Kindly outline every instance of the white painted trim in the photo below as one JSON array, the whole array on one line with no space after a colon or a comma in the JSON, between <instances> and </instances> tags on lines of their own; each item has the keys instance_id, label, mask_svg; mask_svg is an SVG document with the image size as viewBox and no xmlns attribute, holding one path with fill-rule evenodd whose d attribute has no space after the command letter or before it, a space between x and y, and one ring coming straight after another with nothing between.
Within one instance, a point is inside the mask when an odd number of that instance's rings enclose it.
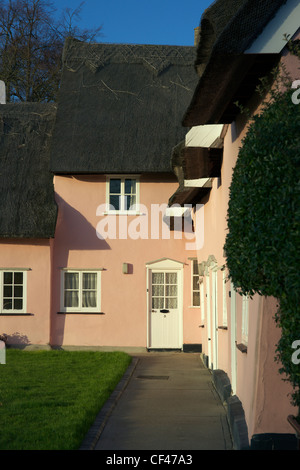
<instances>
[{"instance_id":1,"label":"white painted trim","mask_svg":"<svg viewBox=\"0 0 300 470\"><path fill-rule=\"evenodd\" d=\"M27 313L27 272L30 270L27 268L23 269L17 268L11 268L13 269L5 268L1 268L0 273L0 313L3 314L9 315L10 314L23 314ZM5 272L22 272L23 274L23 298L22 296L23 304L23 308L21 309L13 309L5 310L3 307L3 288L4 276L3 276Z\"/></svg>"},{"instance_id":2,"label":"white painted trim","mask_svg":"<svg viewBox=\"0 0 300 470\"><path fill-rule=\"evenodd\" d=\"M146 264L146 276L147 314L147 349L153 349L150 345L150 325L151 317L150 313L151 307L151 301L150 297L151 293L150 284L150 278L152 271L160 271L164 272L171 271L177 272L178 276L178 306L179 312L178 319L179 349L183 349L183 302L184 284L183 267L184 263L175 261L167 258L161 258L163 259L151 262Z\"/></svg>"},{"instance_id":3,"label":"white painted trim","mask_svg":"<svg viewBox=\"0 0 300 470\"><path fill-rule=\"evenodd\" d=\"M231 283L231 317L230 334L231 356L231 383L233 395L237 394L236 393L237 381L237 365L236 342L236 292L233 283Z\"/></svg>"},{"instance_id":4,"label":"white painted trim","mask_svg":"<svg viewBox=\"0 0 300 470\"><path fill-rule=\"evenodd\" d=\"M212 186L212 178L202 178L198 179L184 180L184 186L187 187L196 187L211 188Z\"/></svg>"},{"instance_id":5,"label":"white painted trim","mask_svg":"<svg viewBox=\"0 0 300 470\"><path fill-rule=\"evenodd\" d=\"M101 303L102 299L101 290L101 274L102 270L94 269L80 269L66 268L62 268L61 271L60 290L61 288L60 297L60 311L65 313L72 312L77 313L75 312L80 312L84 313L86 312L90 312L101 313ZM97 307L81 307L82 303L82 274L86 272L91 273L97 273ZM79 273L79 306L77 307L64 307L64 274L69 272Z\"/></svg>"},{"instance_id":6,"label":"white painted trim","mask_svg":"<svg viewBox=\"0 0 300 470\"><path fill-rule=\"evenodd\" d=\"M211 124L209 125L204 125L196 126L192 127L190 131L186 135L185 139L185 143L186 147L197 147L210 148L217 139L220 138L223 128L223 124Z\"/></svg>"},{"instance_id":7,"label":"white painted trim","mask_svg":"<svg viewBox=\"0 0 300 470\"><path fill-rule=\"evenodd\" d=\"M206 302L207 322L207 348L209 361L208 365L209 369L211 368L212 356L212 349L211 328L211 313L210 282L210 277L209 273L205 275L206 285Z\"/></svg>"},{"instance_id":8,"label":"white painted trim","mask_svg":"<svg viewBox=\"0 0 300 470\"><path fill-rule=\"evenodd\" d=\"M212 273L212 323L213 343L212 347L213 351L213 369L217 369L218 367L218 329L217 331L218 325L218 313L217 290L217 270L213 270Z\"/></svg>"},{"instance_id":9,"label":"white painted trim","mask_svg":"<svg viewBox=\"0 0 300 470\"><path fill-rule=\"evenodd\" d=\"M227 306L227 290L226 277L226 273L224 269L222 272L222 296L223 310L223 314L222 318L223 326L226 327L228 326Z\"/></svg>"},{"instance_id":10,"label":"white painted trim","mask_svg":"<svg viewBox=\"0 0 300 470\"><path fill-rule=\"evenodd\" d=\"M128 174L110 174L106 176L106 210L102 215L144 215L140 211L140 175ZM109 192L110 184L110 179L121 179L121 196L122 194L122 187L124 191L125 179L134 179L136 182L136 201L135 208L131 210L124 210L122 207L121 210L111 210L109 206L109 200L110 190Z\"/></svg>"},{"instance_id":11,"label":"white painted trim","mask_svg":"<svg viewBox=\"0 0 300 470\"><path fill-rule=\"evenodd\" d=\"M285 4L281 6L272 20L267 25L262 32L249 48L244 52L247 54L257 54L280 53L286 45L286 41L284 39L284 35L287 34L291 37L296 33L299 28L300 8L299 0L288 0Z\"/></svg>"}]
</instances>

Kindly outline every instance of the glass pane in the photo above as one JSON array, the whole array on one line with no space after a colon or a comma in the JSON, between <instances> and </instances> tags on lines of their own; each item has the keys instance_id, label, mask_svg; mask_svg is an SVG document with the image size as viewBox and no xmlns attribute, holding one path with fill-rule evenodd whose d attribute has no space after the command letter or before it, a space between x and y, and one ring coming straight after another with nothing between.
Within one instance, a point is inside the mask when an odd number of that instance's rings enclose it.
<instances>
[{"instance_id":1,"label":"glass pane","mask_svg":"<svg viewBox=\"0 0 300 470\"><path fill-rule=\"evenodd\" d=\"M120 210L120 196L118 195L110 195L110 199L109 203L112 207L109 209L113 210ZM113 206L113 209L112 208Z\"/></svg>"},{"instance_id":2,"label":"glass pane","mask_svg":"<svg viewBox=\"0 0 300 470\"><path fill-rule=\"evenodd\" d=\"M9 272L5 272L4 275L4 284L12 284L13 277L13 273Z\"/></svg>"},{"instance_id":3,"label":"glass pane","mask_svg":"<svg viewBox=\"0 0 300 470\"><path fill-rule=\"evenodd\" d=\"M166 284L177 284L177 273L166 273Z\"/></svg>"},{"instance_id":4,"label":"glass pane","mask_svg":"<svg viewBox=\"0 0 300 470\"><path fill-rule=\"evenodd\" d=\"M199 280L198 276L194 276L193 279L193 290L197 290L195 291L199 290L200 286L199 288Z\"/></svg>"},{"instance_id":5,"label":"glass pane","mask_svg":"<svg viewBox=\"0 0 300 470\"><path fill-rule=\"evenodd\" d=\"M198 292L194 292L193 295L193 306L200 306L200 293Z\"/></svg>"},{"instance_id":6,"label":"glass pane","mask_svg":"<svg viewBox=\"0 0 300 470\"><path fill-rule=\"evenodd\" d=\"M162 298L157 298L153 297L152 300L152 308L155 309L160 309L164 308L164 299Z\"/></svg>"},{"instance_id":7,"label":"glass pane","mask_svg":"<svg viewBox=\"0 0 300 470\"><path fill-rule=\"evenodd\" d=\"M21 298L23 297L23 287L21 286L14 286L14 297Z\"/></svg>"},{"instance_id":8,"label":"glass pane","mask_svg":"<svg viewBox=\"0 0 300 470\"><path fill-rule=\"evenodd\" d=\"M125 194L127 195L131 195L136 194L136 180L130 179L125 179Z\"/></svg>"},{"instance_id":9,"label":"glass pane","mask_svg":"<svg viewBox=\"0 0 300 470\"><path fill-rule=\"evenodd\" d=\"M78 289L79 287L79 273L65 273L65 289Z\"/></svg>"},{"instance_id":10,"label":"glass pane","mask_svg":"<svg viewBox=\"0 0 300 470\"><path fill-rule=\"evenodd\" d=\"M21 299L15 299L14 302L14 309L17 310L22 310L23 308L23 300Z\"/></svg>"},{"instance_id":11,"label":"glass pane","mask_svg":"<svg viewBox=\"0 0 300 470\"><path fill-rule=\"evenodd\" d=\"M174 298L166 298L166 304L165 306L166 308L175 309L177 308L177 299L176 297Z\"/></svg>"},{"instance_id":12,"label":"glass pane","mask_svg":"<svg viewBox=\"0 0 300 470\"><path fill-rule=\"evenodd\" d=\"M67 307L78 307L78 292L76 291L65 291L64 296L64 306Z\"/></svg>"},{"instance_id":13,"label":"glass pane","mask_svg":"<svg viewBox=\"0 0 300 470\"><path fill-rule=\"evenodd\" d=\"M3 308L6 310L12 310L12 299L3 299Z\"/></svg>"},{"instance_id":14,"label":"glass pane","mask_svg":"<svg viewBox=\"0 0 300 470\"><path fill-rule=\"evenodd\" d=\"M3 293L4 297L12 297L12 286L4 286Z\"/></svg>"},{"instance_id":15,"label":"glass pane","mask_svg":"<svg viewBox=\"0 0 300 470\"><path fill-rule=\"evenodd\" d=\"M92 308L97 307L96 296L96 291L83 291L82 298L82 307L90 307Z\"/></svg>"},{"instance_id":16,"label":"glass pane","mask_svg":"<svg viewBox=\"0 0 300 470\"><path fill-rule=\"evenodd\" d=\"M170 286L166 286L166 296L177 296L177 285L168 285Z\"/></svg>"},{"instance_id":17,"label":"glass pane","mask_svg":"<svg viewBox=\"0 0 300 470\"><path fill-rule=\"evenodd\" d=\"M152 290L152 295L155 296L159 296L163 297L164 295L164 286L162 285L153 285Z\"/></svg>"},{"instance_id":18,"label":"glass pane","mask_svg":"<svg viewBox=\"0 0 300 470\"><path fill-rule=\"evenodd\" d=\"M133 206L137 205L136 204L136 196L134 195L130 196L129 195L125 196L125 209L128 210Z\"/></svg>"},{"instance_id":19,"label":"glass pane","mask_svg":"<svg viewBox=\"0 0 300 470\"><path fill-rule=\"evenodd\" d=\"M97 273L83 273L83 289L96 289L97 277Z\"/></svg>"},{"instance_id":20,"label":"glass pane","mask_svg":"<svg viewBox=\"0 0 300 470\"><path fill-rule=\"evenodd\" d=\"M23 283L23 273L21 272L15 272L14 275L14 284L22 285Z\"/></svg>"},{"instance_id":21,"label":"glass pane","mask_svg":"<svg viewBox=\"0 0 300 470\"><path fill-rule=\"evenodd\" d=\"M152 284L164 284L164 273L152 273Z\"/></svg>"},{"instance_id":22,"label":"glass pane","mask_svg":"<svg viewBox=\"0 0 300 470\"><path fill-rule=\"evenodd\" d=\"M197 260L193 260L193 274L198 274L199 270L198 272L198 262Z\"/></svg>"},{"instance_id":23,"label":"glass pane","mask_svg":"<svg viewBox=\"0 0 300 470\"><path fill-rule=\"evenodd\" d=\"M121 179L110 179L110 194L121 194Z\"/></svg>"}]
</instances>

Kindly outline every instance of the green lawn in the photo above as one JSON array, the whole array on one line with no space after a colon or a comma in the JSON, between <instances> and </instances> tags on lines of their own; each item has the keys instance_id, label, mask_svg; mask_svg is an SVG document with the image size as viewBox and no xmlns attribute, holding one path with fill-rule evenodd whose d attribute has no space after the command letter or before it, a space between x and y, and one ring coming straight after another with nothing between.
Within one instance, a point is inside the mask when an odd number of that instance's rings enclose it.
<instances>
[{"instance_id":1,"label":"green lawn","mask_svg":"<svg viewBox=\"0 0 300 470\"><path fill-rule=\"evenodd\" d=\"M131 361L131 357L122 352L64 351L25 351L6 349L6 364L0 364L0 450L74 450L79 448L86 434L101 408L112 392L124 373Z\"/></svg>"}]
</instances>

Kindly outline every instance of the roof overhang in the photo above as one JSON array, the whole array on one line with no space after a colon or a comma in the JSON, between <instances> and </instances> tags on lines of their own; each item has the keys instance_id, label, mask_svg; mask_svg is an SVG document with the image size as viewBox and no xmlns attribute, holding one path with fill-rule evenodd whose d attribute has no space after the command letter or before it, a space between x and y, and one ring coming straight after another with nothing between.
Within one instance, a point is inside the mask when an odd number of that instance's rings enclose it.
<instances>
[{"instance_id":1,"label":"roof overhang","mask_svg":"<svg viewBox=\"0 0 300 470\"><path fill-rule=\"evenodd\" d=\"M220 54L215 56L208 64L204 72L199 81L190 104L184 116L182 124L186 127L213 124L231 124L240 112L240 108L235 104L245 105L254 92L257 86L260 82L260 78L267 76L279 60L280 54L242 54L233 56Z\"/></svg>"}]
</instances>

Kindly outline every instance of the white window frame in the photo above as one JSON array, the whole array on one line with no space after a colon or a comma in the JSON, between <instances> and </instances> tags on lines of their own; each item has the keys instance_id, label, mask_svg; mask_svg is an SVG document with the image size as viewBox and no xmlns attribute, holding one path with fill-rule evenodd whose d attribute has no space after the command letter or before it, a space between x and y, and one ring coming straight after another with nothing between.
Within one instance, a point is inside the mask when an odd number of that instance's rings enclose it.
<instances>
[{"instance_id":1,"label":"white window frame","mask_svg":"<svg viewBox=\"0 0 300 470\"><path fill-rule=\"evenodd\" d=\"M194 272L194 265L195 261L198 265L198 261L197 258L192 258L191 261L191 308L194 308L199 309L201 306L201 295L200 282L199 273L195 275ZM193 296L194 292L199 292L199 305L194 305L194 303ZM198 290L194 290L193 279L197 276L198 278L198 284L199 288Z\"/></svg>"},{"instance_id":2,"label":"white window frame","mask_svg":"<svg viewBox=\"0 0 300 470\"><path fill-rule=\"evenodd\" d=\"M129 175L107 175L106 180L106 214L124 214L128 215L130 214L134 215L139 214L140 208L140 177L137 175L133 175L127 174ZM110 179L121 179L121 210L110 209ZM124 208L125 198L125 179L131 179L136 181L136 203L134 209L128 210Z\"/></svg>"},{"instance_id":3,"label":"white window frame","mask_svg":"<svg viewBox=\"0 0 300 470\"><path fill-rule=\"evenodd\" d=\"M61 294L60 311L64 313L101 313L101 275L102 269L62 269L61 274ZM82 278L84 273L93 273L97 274L97 286L96 307L82 307ZM65 273L79 273L79 296L78 307L65 307L64 304L65 282Z\"/></svg>"},{"instance_id":4,"label":"white window frame","mask_svg":"<svg viewBox=\"0 0 300 470\"><path fill-rule=\"evenodd\" d=\"M27 273L28 269L20 268L21 269L7 268L4 268L0 269L0 314L4 315L17 314L25 314L27 311ZM23 275L23 285L22 283L23 291L22 301L23 303L23 308L21 309L4 309L3 305L4 295L3 289L4 287L4 274L6 273L22 273Z\"/></svg>"},{"instance_id":5,"label":"white window frame","mask_svg":"<svg viewBox=\"0 0 300 470\"><path fill-rule=\"evenodd\" d=\"M248 345L248 333L249 313L249 296L243 295L242 300L242 342L244 345Z\"/></svg>"},{"instance_id":6,"label":"white window frame","mask_svg":"<svg viewBox=\"0 0 300 470\"><path fill-rule=\"evenodd\" d=\"M223 270L222 271L222 283L223 293L222 291L223 297L222 299L223 303L223 326L226 327L228 326L228 322L227 305L227 290L226 273L225 269Z\"/></svg>"}]
</instances>

